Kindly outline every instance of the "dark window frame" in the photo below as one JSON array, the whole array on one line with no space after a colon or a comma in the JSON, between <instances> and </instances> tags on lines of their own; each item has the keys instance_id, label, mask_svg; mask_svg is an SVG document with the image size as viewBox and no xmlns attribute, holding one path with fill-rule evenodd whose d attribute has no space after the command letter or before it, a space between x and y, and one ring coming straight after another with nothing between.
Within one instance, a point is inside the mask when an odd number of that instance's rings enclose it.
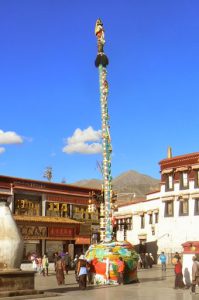
<instances>
[{"instance_id":1,"label":"dark window frame","mask_svg":"<svg viewBox=\"0 0 199 300\"><path fill-rule=\"evenodd\" d=\"M197 215L199 215L199 198L195 198L194 209L194 213L195 217Z\"/></svg>"},{"instance_id":2,"label":"dark window frame","mask_svg":"<svg viewBox=\"0 0 199 300\"><path fill-rule=\"evenodd\" d=\"M189 214L189 200L188 199L184 199L184 200L179 201L179 216L188 216ZM187 212L184 212L184 206L186 202L187 204Z\"/></svg>"},{"instance_id":3,"label":"dark window frame","mask_svg":"<svg viewBox=\"0 0 199 300\"><path fill-rule=\"evenodd\" d=\"M173 217L174 215L174 201L172 200L168 201L165 201L165 205L164 216L167 217ZM172 206L172 212L170 215L169 211L169 207L170 203Z\"/></svg>"},{"instance_id":4,"label":"dark window frame","mask_svg":"<svg viewBox=\"0 0 199 300\"><path fill-rule=\"evenodd\" d=\"M151 214L153 213L149 214L149 224L152 225L153 223L153 214Z\"/></svg>"},{"instance_id":5,"label":"dark window frame","mask_svg":"<svg viewBox=\"0 0 199 300\"><path fill-rule=\"evenodd\" d=\"M159 221L159 212L154 213L155 215L155 223L156 225Z\"/></svg>"},{"instance_id":6,"label":"dark window frame","mask_svg":"<svg viewBox=\"0 0 199 300\"><path fill-rule=\"evenodd\" d=\"M140 222L141 228L142 229L146 228L145 227L145 215L144 214L140 216L141 224Z\"/></svg>"},{"instance_id":7,"label":"dark window frame","mask_svg":"<svg viewBox=\"0 0 199 300\"><path fill-rule=\"evenodd\" d=\"M188 171L182 171L184 172L180 172L180 190L184 190L189 189L189 178ZM187 187L184 183L184 180L183 175L186 174L187 176Z\"/></svg>"},{"instance_id":8,"label":"dark window frame","mask_svg":"<svg viewBox=\"0 0 199 300\"><path fill-rule=\"evenodd\" d=\"M126 219L126 224L127 230L132 230L133 228L133 226L132 217L130 217Z\"/></svg>"},{"instance_id":9,"label":"dark window frame","mask_svg":"<svg viewBox=\"0 0 199 300\"><path fill-rule=\"evenodd\" d=\"M173 191L174 189L174 177L173 173L170 173L166 175L165 190L166 191ZM172 187L169 186L169 178L172 177Z\"/></svg>"},{"instance_id":10,"label":"dark window frame","mask_svg":"<svg viewBox=\"0 0 199 300\"><path fill-rule=\"evenodd\" d=\"M199 169L197 169L196 171L195 169L194 176L195 174L194 179L194 187L197 188L199 187Z\"/></svg>"}]
</instances>

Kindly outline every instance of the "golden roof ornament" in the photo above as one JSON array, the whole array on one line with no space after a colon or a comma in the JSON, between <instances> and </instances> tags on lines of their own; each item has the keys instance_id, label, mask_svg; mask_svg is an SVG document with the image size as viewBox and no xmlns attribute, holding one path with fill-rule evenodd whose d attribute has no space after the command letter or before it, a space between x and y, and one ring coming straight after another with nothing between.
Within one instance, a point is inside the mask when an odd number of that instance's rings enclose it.
<instances>
[{"instance_id":1,"label":"golden roof ornament","mask_svg":"<svg viewBox=\"0 0 199 300\"><path fill-rule=\"evenodd\" d=\"M168 159L172 158L172 149L169 145L167 152L167 157Z\"/></svg>"}]
</instances>

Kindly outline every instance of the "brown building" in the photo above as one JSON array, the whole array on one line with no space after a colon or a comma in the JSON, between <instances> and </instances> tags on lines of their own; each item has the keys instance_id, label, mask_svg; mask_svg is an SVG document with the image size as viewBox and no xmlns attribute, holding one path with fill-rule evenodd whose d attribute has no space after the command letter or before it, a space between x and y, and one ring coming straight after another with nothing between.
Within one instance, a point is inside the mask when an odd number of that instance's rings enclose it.
<instances>
[{"instance_id":1,"label":"brown building","mask_svg":"<svg viewBox=\"0 0 199 300\"><path fill-rule=\"evenodd\" d=\"M0 192L7 192L11 194L10 201L10 208L23 237L24 241L24 260L27 260L31 253L35 253L41 255L46 252L51 260L54 252L68 251L73 259L74 254L84 252L93 241L99 240L99 208L92 212L89 212L88 207L89 200L91 197L91 193L100 195L101 191L96 189L85 188L71 185L19 178L0 175Z\"/></svg>"}]
</instances>

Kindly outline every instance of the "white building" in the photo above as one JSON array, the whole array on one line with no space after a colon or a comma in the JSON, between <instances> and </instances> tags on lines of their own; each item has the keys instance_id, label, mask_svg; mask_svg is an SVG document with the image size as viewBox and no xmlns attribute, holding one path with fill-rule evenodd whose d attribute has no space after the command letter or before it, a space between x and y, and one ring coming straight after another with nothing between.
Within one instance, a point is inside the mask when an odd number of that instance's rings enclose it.
<instances>
[{"instance_id":1,"label":"white building","mask_svg":"<svg viewBox=\"0 0 199 300\"><path fill-rule=\"evenodd\" d=\"M165 159L159 162L161 175L160 190L156 192L148 194L145 199L135 199L134 202L119 206L117 212L115 212L115 217L117 221L117 239L120 240L126 239L134 245L146 243L146 252L151 252L155 255L156 250L159 254L162 250L169 256L177 251L182 253L182 243L189 241L199 241L199 153L193 153L174 157L171 157L171 154ZM154 249L157 243L157 250Z\"/></svg>"}]
</instances>

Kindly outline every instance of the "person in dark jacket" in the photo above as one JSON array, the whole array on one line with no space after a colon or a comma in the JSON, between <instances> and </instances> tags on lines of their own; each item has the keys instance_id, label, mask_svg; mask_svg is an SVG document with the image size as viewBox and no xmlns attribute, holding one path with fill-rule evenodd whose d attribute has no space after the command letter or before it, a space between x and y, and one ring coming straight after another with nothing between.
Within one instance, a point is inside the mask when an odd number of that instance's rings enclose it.
<instances>
[{"instance_id":1,"label":"person in dark jacket","mask_svg":"<svg viewBox=\"0 0 199 300\"><path fill-rule=\"evenodd\" d=\"M65 263L65 269L67 276L68 274L70 263L70 257L68 252L66 252L64 257Z\"/></svg>"}]
</instances>

